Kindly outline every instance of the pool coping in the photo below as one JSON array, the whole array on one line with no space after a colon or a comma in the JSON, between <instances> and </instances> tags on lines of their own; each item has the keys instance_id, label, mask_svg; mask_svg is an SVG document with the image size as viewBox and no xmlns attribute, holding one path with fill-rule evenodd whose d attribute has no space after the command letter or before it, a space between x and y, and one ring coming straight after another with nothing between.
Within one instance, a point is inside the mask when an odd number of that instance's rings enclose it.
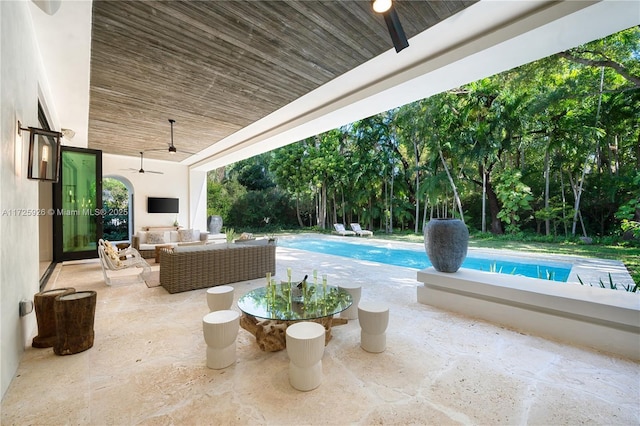
<instances>
[{"instance_id":1,"label":"pool coping","mask_svg":"<svg viewBox=\"0 0 640 426\"><path fill-rule=\"evenodd\" d=\"M622 291L614 291L598 286L581 285L576 281L561 282L462 268L456 273L441 273L430 267L416 272L416 296L419 303L481 319L523 332L579 346L583 346L640 361L640 295ZM569 279L580 275L585 284L591 279L609 281L602 278L602 273L611 273L615 283L626 275L633 282L622 262L602 259L585 258L578 256L525 253L508 250L469 248L470 255L476 254L508 256L515 259L536 259L554 263L569 263L573 265ZM418 249L420 243L394 242L383 240L365 239L362 243ZM333 239L346 237L320 237ZM306 234L317 239L318 235Z\"/></svg>"}]
</instances>

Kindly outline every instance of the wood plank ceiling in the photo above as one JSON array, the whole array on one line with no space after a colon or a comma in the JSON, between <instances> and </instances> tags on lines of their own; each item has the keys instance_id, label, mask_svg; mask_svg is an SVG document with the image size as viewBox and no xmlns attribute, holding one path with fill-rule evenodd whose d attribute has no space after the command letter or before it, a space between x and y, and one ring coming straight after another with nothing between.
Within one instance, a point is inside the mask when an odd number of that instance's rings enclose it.
<instances>
[{"instance_id":1,"label":"wood plank ceiling","mask_svg":"<svg viewBox=\"0 0 640 426\"><path fill-rule=\"evenodd\" d=\"M209 146L387 50L393 47L382 17L372 12L369 0L294 1L109 1L95 0L93 4L89 122L89 147L113 154L136 156L145 150L145 157L179 161ZM408 38L473 4L477 0L435 1L398 1L396 8ZM179 154L169 156L170 126L168 118L175 119L174 142Z\"/></svg>"}]
</instances>

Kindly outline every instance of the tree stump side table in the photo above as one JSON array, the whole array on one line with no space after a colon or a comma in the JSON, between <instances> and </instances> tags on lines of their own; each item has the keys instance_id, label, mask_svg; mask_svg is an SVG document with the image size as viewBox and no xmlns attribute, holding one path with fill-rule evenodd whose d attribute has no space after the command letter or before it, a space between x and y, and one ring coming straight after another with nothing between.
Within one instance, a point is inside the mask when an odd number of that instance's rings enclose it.
<instances>
[{"instance_id":1,"label":"tree stump side table","mask_svg":"<svg viewBox=\"0 0 640 426\"><path fill-rule=\"evenodd\" d=\"M37 348L48 348L53 346L57 338L56 323L54 304L55 298L59 296L71 294L75 292L75 288L60 288L36 293L34 296L34 306L36 315L38 334L33 338L32 347Z\"/></svg>"},{"instance_id":2,"label":"tree stump side table","mask_svg":"<svg viewBox=\"0 0 640 426\"><path fill-rule=\"evenodd\" d=\"M86 350L92 347L94 342L94 324L97 295L96 291L83 291L56 297L54 303L54 307L56 318L57 334L57 338L53 347L55 355L66 355L78 353Z\"/></svg>"}]
</instances>

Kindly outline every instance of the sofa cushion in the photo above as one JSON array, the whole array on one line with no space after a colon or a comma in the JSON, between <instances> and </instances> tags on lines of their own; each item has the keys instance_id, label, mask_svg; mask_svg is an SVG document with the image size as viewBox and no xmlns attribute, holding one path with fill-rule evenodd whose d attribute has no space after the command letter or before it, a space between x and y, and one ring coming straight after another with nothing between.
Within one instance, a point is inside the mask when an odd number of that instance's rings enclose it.
<instances>
[{"instance_id":1,"label":"sofa cushion","mask_svg":"<svg viewBox=\"0 0 640 426\"><path fill-rule=\"evenodd\" d=\"M158 232L152 231L147 233L147 243L150 244L163 244L167 242L165 239L165 233L163 232Z\"/></svg>"},{"instance_id":2,"label":"sofa cushion","mask_svg":"<svg viewBox=\"0 0 640 426\"><path fill-rule=\"evenodd\" d=\"M180 243L181 242L189 242L194 241L193 229L182 229L177 231L178 233Z\"/></svg>"},{"instance_id":3,"label":"sofa cushion","mask_svg":"<svg viewBox=\"0 0 640 426\"><path fill-rule=\"evenodd\" d=\"M147 236L148 232L144 231L138 231L136 235L138 239L138 243L141 244L146 244L147 242Z\"/></svg>"},{"instance_id":4,"label":"sofa cushion","mask_svg":"<svg viewBox=\"0 0 640 426\"><path fill-rule=\"evenodd\" d=\"M242 240L236 240L234 244L242 245L246 245L259 246L268 245L269 243L268 239L264 238L260 238L262 239Z\"/></svg>"},{"instance_id":5,"label":"sofa cushion","mask_svg":"<svg viewBox=\"0 0 640 426\"><path fill-rule=\"evenodd\" d=\"M169 231L169 237L168 242L172 243L176 243L182 241L180 240L179 231Z\"/></svg>"},{"instance_id":6,"label":"sofa cushion","mask_svg":"<svg viewBox=\"0 0 640 426\"><path fill-rule=\"evenodd\" d=\"M227 244L214 244L206 245L200 244L198 245L178 246L174 248L174 253L195 252L204 251L208 251L222 249L227 249Z\"/></svg>"}]
</instances>

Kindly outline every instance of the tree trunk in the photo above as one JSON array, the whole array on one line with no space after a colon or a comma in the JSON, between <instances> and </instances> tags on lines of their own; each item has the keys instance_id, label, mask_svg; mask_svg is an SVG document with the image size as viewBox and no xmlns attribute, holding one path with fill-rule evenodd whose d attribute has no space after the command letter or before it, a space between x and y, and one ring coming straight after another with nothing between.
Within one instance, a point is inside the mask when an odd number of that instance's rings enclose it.
<instances>
[{"instance_id":1,"label":"tree trunk","mask_svg":"<svg viewBox=\"0 0 640 426\"><path fill-rule=\"evenodd\" d=\"M486 189L486 175L484 166L483 164L481 169L482 179L482 224L481 229L484 234L487 230L486 225L486 196L487 198Z\"/></svg>"},{"instance_id":2,"label":"tree trunk","mask_svg":"<svg viewBox=\"0 0 640 426\"><path fill-rule=\"evenodd\" d=\"M388 233L393 233L393 212L394 182L394 171L392 166L391 182L390 189L390 194L389 213L390 211L389 218Z\"/></svg>"},{"instance_id":3,"label":"tree trunk","mask_svg":"<svg viewBox=\"0 0 640 426\"><path fill-rule=\"evenodd\" d=\"M563 222L564 232L565 238L568 234L566 215L566 197L564 187L563 177L563 173L561 171L560 174L561 193L562 201L562 216Z\"/></svg>"},{"instance_id":4,"label":"tree trunk","mask_svg":"<svg viewBox=\"0 0 640 426\"><path fill-rule=\"evenodd\" d=\"M324 183L323 183L318 194L318 215L317 222L320 229L326 229L327 210L326 187Z\"/></svg>"},{"instance_id":5,"label":"tree trunk","mask_svg":"<svg viewBox=\"0 0 640 426\"><path fill-rule=\"evenodd\" d=\"M344 190L341 189L341 206L342 216L342 220L345 225L349 222L346 217L345 208L346 203L345 200L344 194Z\"/></svg>"},{"instance_id":6,"label":"tree trunk","mask_svg":"<svg viewBox=\"0 0 640 426\"><path fill-rule=\"evenodd\" d=\"M544 173L545 183L544 204L545 212L545 235L550 236L550 229L549 206L549 196L550 174L550 170L549 145L548 143L545 152L544 165L545 169Z\"/></svg>"},{"instance_id":7,"label":"tree trunk","mask_svg":"<svg viewBox=\"0 0 640 426\"><path fill-rule=\"evenodd\" d=\"M296 192L296 215L299 226L302 228L304 227L304 224L300 213L299 202L300 201L299 194L300 193Z\"/></svg>"},{"instance_id":8,"label":"tree trunk","mask_svg":"<svg viewBox=\"0 0 640 426\"><path fill-rule=\"evenodd\" d=\"M580 200L583 189L584 181L586 177L586 171L591 153L588 153L585 159L584 163L581 177L577 191L574 208L575 208L572 230L572 235L576 236L575 235L576 226L579 214ZM601 71L599 91L599 96L597 109L596 113L595 124L596 128L598 125L600 114L603 89L604 75L604 67L601 67ZM596 135L597 146L596 147L596 156L598 156L599 140ZM584 235L586 238L586 231L584 231L584 222L582 224ZM582 223L581 214L580 219ZM574 188L574 194L576 191Z\"/></svg>"},{"instance_id":9,"label":"tree trunk","mask_svg":"<svg viewBox=\"0 0 640 426\"><path fill-rule=\"evenodd\" d=\"M423 209L422 228L422 234L424 234L424 231L427 223L427 219L428 201L428 197L426 193L425 195L425 200Z\"/></svg>"},{"instance_id":10,"label":"tree trunk","mask_svg":"<svg viewBox=\"0 0 640 426\"><path fill-rule=\"evenodd\" d=\"M414 231L417 235L419 227L419 222L420 206L418 194L420 181L419 160L419 154L418 145L414 137L413 141L416 173L416 177L415 198L416 202L415 211L415 227Z\"/></svg>"},{"instance_id":11,"label":"tree trunk","mask_svg":"<svg viewBox=\"0 0 640 426\"><path fill-rule=\"evenodd\" d=\"M487 176L487 196L491 218L491 232L494 234L504 234L502 223L498 217L498 213L500 212L500 206L498 198L492 186L489 176Z\"/></svg>"},{"instance_id":12,"label":"tree trunk","mask_svg":"<svg viewBox=\"0 0 640 426\"><path fill-rule=\"evenodd\" d=\"M575 201L574 206L575 209L574 214L572 229L572 235L575 236L576 225L578 220L580 221L583 231L583 236L587 237L586 231L580 210L579 209L580 200L580 196L582 192L582 180L580 181L580 185L573 181L571 174L568 174L571 187L574 194ZM583 180L584 178L584 172L586 169L586 163L583 172Z\"/></svg>"},{"instance_id":13,"label":"tree trunk","mask_svg":"<svg viewBox=\"0 0 640 426\"><path fill-rule=\"evenodd\" d=\"M442 163L450 184L454 195L454 199L459 211L460 218L464 224L464 216L460 200L455 183L452 178L445 160L441 149L438 145L439 155Z\"/></svg>"}]
</instances>

